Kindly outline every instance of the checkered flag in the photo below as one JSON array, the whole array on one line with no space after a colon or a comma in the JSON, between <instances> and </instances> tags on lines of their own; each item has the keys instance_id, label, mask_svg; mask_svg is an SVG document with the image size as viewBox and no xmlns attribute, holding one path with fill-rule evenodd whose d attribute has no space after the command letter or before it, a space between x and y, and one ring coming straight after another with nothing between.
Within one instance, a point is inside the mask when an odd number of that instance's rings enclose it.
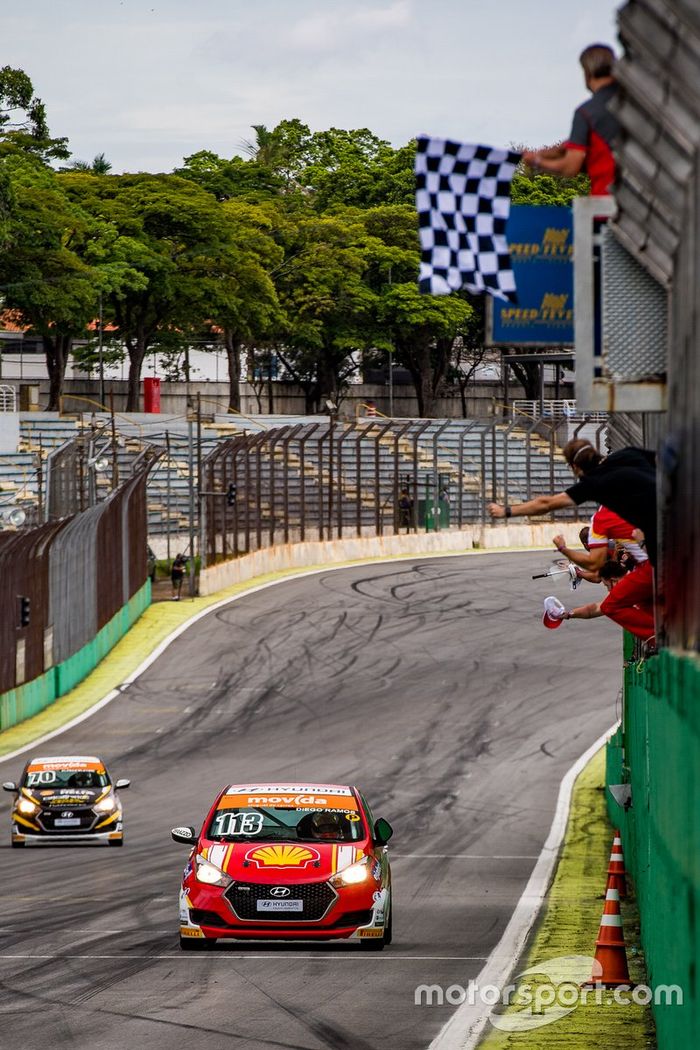
<instances>
[{"instance_id":1,"label":"checkered flag","mask_svg":"<svg viewBox=\"0 0 700 1050\"><path fill-rule=\"evenodd\" d=\"M416 181L416 202L419 219L421 250L419 291L436 295L447 294L463 287L473 294L486 292L499 299L517 303L515 283L505 231L510 208L510 184L521 155L517 152L423 136L418 136L415 165Z\"/></svg>"}]
</instances>

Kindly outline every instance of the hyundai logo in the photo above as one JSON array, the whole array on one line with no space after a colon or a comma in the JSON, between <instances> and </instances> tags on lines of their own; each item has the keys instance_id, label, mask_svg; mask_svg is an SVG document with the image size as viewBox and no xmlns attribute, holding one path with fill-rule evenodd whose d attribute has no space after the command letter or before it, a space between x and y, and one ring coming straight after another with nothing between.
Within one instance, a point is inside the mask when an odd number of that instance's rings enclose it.
<instances>
[{"instance_id":1,"label":"hyundai logo","mask_svg":"<svg viewBox=\"0 0 700 1050\"><path fill-rule=\"evenodd\" d=\"M291 891L288 887L284 886L275 886L270 891L270 896L277 898L280 898L289 896Z\"/></svg>"},{"instance_id":2,"label":"hyundai logo","mask_svg":"<svg viewBox=\"0 0 700 1050\"><path fill-rule=\"evenodd\" d=\"M61 818L70 818L74 816L73 811L62 811L61 814Z\"/></svg>"}]
</instances>

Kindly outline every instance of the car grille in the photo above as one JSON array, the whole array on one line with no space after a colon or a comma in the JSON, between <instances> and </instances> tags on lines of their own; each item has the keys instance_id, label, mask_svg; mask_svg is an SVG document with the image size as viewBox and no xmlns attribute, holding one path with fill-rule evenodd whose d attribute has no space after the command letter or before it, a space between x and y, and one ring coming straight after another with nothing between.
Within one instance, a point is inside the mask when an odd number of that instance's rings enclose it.
<instances>
[{"instance_id":1,"label":"car grille","mask_svg":"<svg viewBox=\"0 0 700 1050\"><path fill-rule=\"evenodd\" d=\"M303 900L303 911L260 911L257 907L258 900L276 900L275 896L271 894L272 885L241 883L233 883L224 894L239 919L245 920L282 922L289 925L301 921L316 921L321 919L337 896L327 882L296 884L287 886L290 892L288 899Z\"/></svg>"},{"instance_id":2,"label":"car grille","mask_svg":"<svg viewBox=\"0 0 700 1050\"><path fill-rule=\"evenodd\" d=\"M372 918L372 909L368 909L343 913L331 923L323 927L324 931L343 928L355 928L368 925ZM200 926L222 929L239 929L233 922L228 922L217 913L202 909L190 909L190 916L193 923ZM266 929L269 927L263 926L258 928Z\"/></svg>"},{"instance_id":3,"label":"car grille","mask_svg":"<svg viewBox=\"0 0 700 1050\"><path fill-rule=\"evenodd\" d=\"M68 827L56 826L55 821L62 818L62 810L56 809L40 812L38 819L40 826L45 830L57 834L75 834L91 829L96 820L96 816L90 808L82 809L74 808L70 810L73 818L79 819L80 823Z\"/></svg>"}]
</instances>

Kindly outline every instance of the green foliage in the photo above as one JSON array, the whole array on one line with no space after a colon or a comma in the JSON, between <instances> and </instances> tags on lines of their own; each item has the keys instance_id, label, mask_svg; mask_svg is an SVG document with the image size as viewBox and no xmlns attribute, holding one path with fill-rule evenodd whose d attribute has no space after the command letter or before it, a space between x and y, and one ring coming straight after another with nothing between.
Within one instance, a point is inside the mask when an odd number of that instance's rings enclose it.
<instances>
[{"instance_id":1,"label":"green foliage","mask_svg":"<svg viewBox=\"0 0 700 1050\"><path fill-rule=\"evenodd\" d=\"M49 133L44 104L34 95L32 81L24 71L6 65L0 69L0 155L16 151L34 156L44 161L69 157L67 138L52 138Z\"/></svg>"},{"instance_id":2,"label":"green foliage","mask_svg":"<svg viewBox=\"0 0 700 1050\"><path fill-rule=\"evenodd\" d=\"M241 156L226 158L205 149L189 155L173 173L111 175L109 162L101 152L90 163L74 160L56 172L47 167L47 159L69 156L64 140L50 138L43 107L25 73L5 67L0 73L0 277L5 302L43 337L52 383L52 406L59 398L66 358L73 340L84 340L102 298L105 327L114 326L114 345L105 340L104 359L110 361L123 345L129 356L129 408L137 408L144 355L155 348L170 358L169 374L179 374L185 348L224 346L228 356L232 407L236 409L242 350L259 370L267 370L273 355L305 390L310 411L342 395L343 388L364 361L385 360L387 351L411 372L422 412L429 415L446 383L463 388L483 349L483 302L461 293L441 298L418 293L419 242L414 202L413 141L397 149L367 129L313 131L299 119L285 120L272 129L256 124ZM586 176L564 181L520 171L512 182L514 203L565 204L588 188ZM76 355L86 368L94 367L96 350L94 337Z\"/></svg>"},{"instance_id":3,"label":"green foliage","mask_svg":"<svg viewBox=\"0 0 700 1050\"><path fill-rule=\"evenodd\" d=\"M221 201L236 197L244 197L251 200L269 199L281 191L284 185L284 180L269 168L257 162L245 161L240 156L227 160L210 151L203 150L184 159L183 167L176 169L174 174L197 184Z\"/></svg>"},{"instance_id":4,"label":"green foliage","mask_svg":"<svg viewBox=\"0 0 700 1050\"><path fill-rule=\"evenodd\" d=\"M586 174L581 174L573 178L558 178L552 175L542 174L532 174L525 171L515 173L512 183L511 197L513 204L545 205L554 206L570 206L573 199L578 196L586 196L590 190L590 180Z\"/></svg>"}]
</instances>

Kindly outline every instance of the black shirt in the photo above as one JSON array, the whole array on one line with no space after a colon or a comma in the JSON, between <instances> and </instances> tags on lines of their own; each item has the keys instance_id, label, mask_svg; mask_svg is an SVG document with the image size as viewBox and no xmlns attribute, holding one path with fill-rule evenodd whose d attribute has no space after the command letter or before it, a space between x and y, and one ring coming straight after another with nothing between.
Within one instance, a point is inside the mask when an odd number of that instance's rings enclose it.
<instances>
[{"instance_id":1,"label":"black shirt","mask_svg":"<svg viewBox=\"0 0 700 1050\"><path fill-rule=\"evenodd\" d=\"M597 467L565 491L577 505L588 501L597 502L615 512L628 522L643 531L646 541L646 548L652 565L656 565L657 524L655 453L640 448L630 447L611 454Z\"/></svg>"}]
</instances>

